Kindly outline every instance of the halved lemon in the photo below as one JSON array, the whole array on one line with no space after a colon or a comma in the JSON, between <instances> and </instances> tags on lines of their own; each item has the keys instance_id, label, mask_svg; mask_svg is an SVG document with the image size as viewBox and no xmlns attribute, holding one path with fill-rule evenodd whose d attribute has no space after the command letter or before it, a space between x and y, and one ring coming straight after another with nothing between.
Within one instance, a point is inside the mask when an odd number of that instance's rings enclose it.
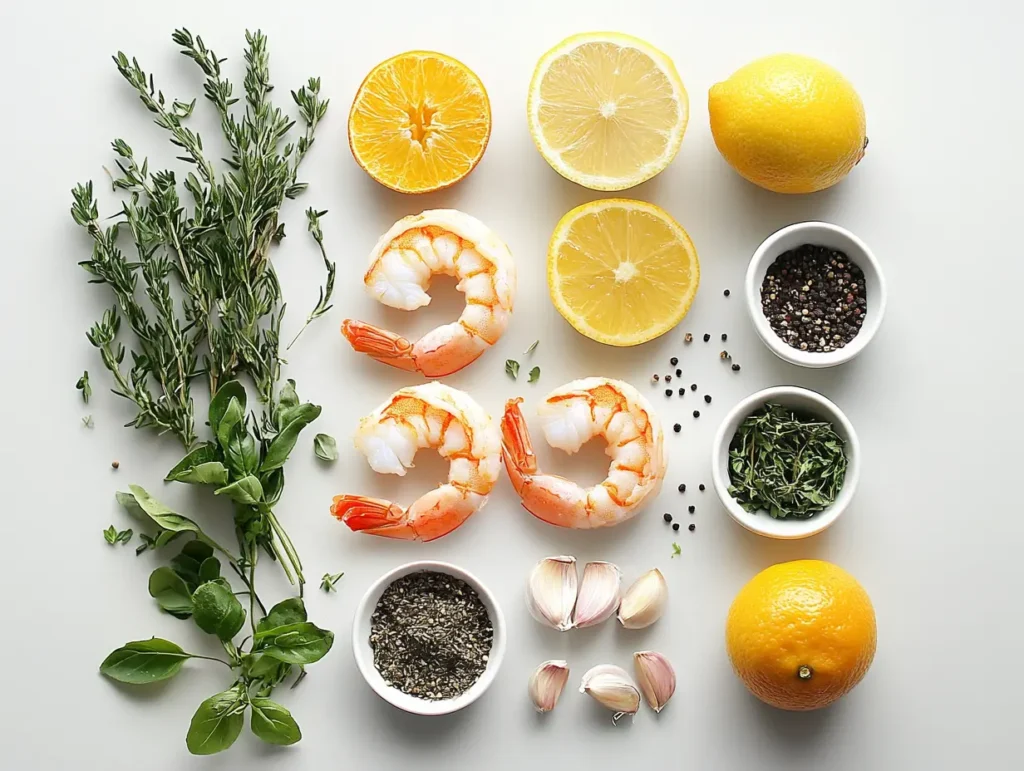
<instances>
[{"instance_id":1,"label":"halved lemon","mask_svg":"<svg viewBox=\"0 0 1024 771\"><path fill-rule=\"evenodd\" d=\"M700 270L697 252L687 232L665 211L653 204L627 199L606 199L584 204L567 213L558 223L549 245L547 273L551 299L564 318L577 330L591 339L613 346L632 346L654 339L676 326L686 315L698 290Z\"/></svg>"},{"instance_id":2,"label":"halved lemon","mask_svg":"<svg viewBox=\"0 0 1024 771\"><path fill-rule=\"evenodd\" d=\"M648 180L666 168L678 152L688 120L688 96L671 59L655 47L639 39L619 33L595 32L571 36L547 52L538 62L529 89L527 109L531 134L541 154L558 173L579 184L595 190L622 190Z\"/></svg>"},{"instance_id":3,"label":"halved lemon","mask_svg":"<svg viewBox=\"0 0 1024 771\"><path fill-rule=\"evenodd\" d=\"M391 58L378 65L366 76L353 101L348 122L349 143L355 160L373 179L390 188L404 193L427 193L453 185L473 170L485 151L491 131L490 103L483 84L473 71L452 57L429 51L410 51Z\"/></svg>"}]
</instances>

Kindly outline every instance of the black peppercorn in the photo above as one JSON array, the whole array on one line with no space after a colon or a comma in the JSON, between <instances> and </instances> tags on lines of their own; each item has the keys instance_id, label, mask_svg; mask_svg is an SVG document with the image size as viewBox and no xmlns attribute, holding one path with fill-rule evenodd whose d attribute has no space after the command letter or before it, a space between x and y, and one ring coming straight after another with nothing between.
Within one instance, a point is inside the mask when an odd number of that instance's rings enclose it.
<instances>
[{"instance_id":1,"label":"black peppercorn","mask_svg":"<svg viewBox=\"0 0 1024 771\"><path fill-rule=\"evenodd\" d=\"M673 392L672 389L666 389L665 393L666 397L670 397L671 396Z\"/></svg>"},{"instance_id":2,"label":"black peppercorn","mask_svg":"<svg viewBox=\"0 0 1024 771\"><path fill-rule=\"evenodd\" d=\"M679 423L675 423L673 427L674 432L679 433L681 430L681 426Z\"/></svg>"},{"instance_id":3,"label":"black peppercorn","mask_svg":"<svg viewBox=\"0 0 1024 771\"><path fill-rule=\"evenodd\" d=\"M738 364L733 363L731 367L732 371L736 372L740 371L741 368L739 364Z\"/></svg>"},{"instance_id":4,"label":"black peppercorn","mask_svg":"<svg viewBox=\"0 0 1024 771\"><path fill-rule=\"evenodd\" d=\"M690 505L689 507L688 505L688 511L690 514L694 514L695 512L695 507L694 505Z\"/></svg>"},{"instance_id":5,"label":"black peppercorn","mask_svg":"<svg viewBox=\"0 0 1024 771\"><path fill-rule=\"evenodd\" d=\"M672 381L672 374L671 376L670 374L665 376L665 382L667 383Z\"/></svg>"},{"instance_id":6,"label":"black peppercorn","mask_svg":"<svg viewBox=\"0 0 1024 771\"><path fill-rule=\"evenodd\" d=\"M696 524L692 523L688 525L688 530L691 532L695 531L695 525Z\"/></svg>"},{"instance_id":7,"label":"black peppercorn","mask_svg":"<svg viewBox=\"0 0 1024 771\"><path fill-rule=\"evenodd\" d=\"M680 528L680 527L679 523L675 523L671 526L674 531L678 531Z\"/></svg>"},{"instance_id":8,"label":"black peppercorn","mask_svg":"<svg viewBox=\"0 0 1024 771\"><path fill-rule=\"evenodd\" d=\"M686 489L686 487L685 483L681 483L677 488L680 493L685 493Z\"/></svg>"},{"instance_id":9,"label":"black peppercorn","mask_svg":"<svg viewBox=\"0 0 1024 771\"><path fill-rule=\"evenodd\" d=\"M699 485L699 489L702 493L706 489L704 484L702 483L700 484Z\"/></svg>"},{"instance_id":10,"label":"black peppercorn","mask_svg":"<svg viewBox=\"0 0 1024 771\"><path fill-rule=\"evenodd\" d=\"M685 392L685 388L681 386L678 390L678 394L680 397L684 396Z\"/></svg>"},{"instance_id":11,"label":"black peppercorn","mask_svg":"<svg viewBox=\"0 0 1024 771\"><path fill-rule=\"evenodd\" d=\"M728 337L727 333L722 333L721 338L722 341L726 341L728 338Z\"/></svg>"},{"instance_id":12,"label":"black peppercorn","mask_svg":"<svg viewBox=\"0 0 1024 771\"><path fill-rule=\"evenodd\" d=\"M674 357L670 358L670 363L673 367L677 365L678 363L678 359L677 357Z\"/></svg>"},{"instance_id":13,"label":"black peppercorn","mask_svg":"<svg viewBox=\"0 0 1024 771\"><path fill-rule=\"evenodd\" d=\"M676 378L677 377L681 377L681 369L677 368L675 371Z\"/></svg>"},{"instance_id":14,"label":"black peppercorn","mask_svg":"<svg viewBox=\"0 0 1024 771\"><path fill-rule=\"evenodd\" d=\"M698 386L694 383L695 384L691 384L690 389L692 391L696 391Z\"/></svg>"},{"instance_id":15,"label":"black peppercorn","mask_svg":"<svg viewBox=\"0 0 1024 771\"><path fill-rule=\"evenodd\" d=\"M725 297L729 297L731 293L729 289L725 289L723 293Z\"/></svg>"},{"instance_id":16,"label":"black peppercorn","mask_svg":"<svg viewBox=\"0 0 1024 771\"><path fill-rule=\"evenodd\" d=\"M709 342L711 335L706 333L705 335L704 333L703 340L705 342Z\"/></svg>"},{"instance_id":17,"label":"black peppercorn","mask_svg":"<svg viewBox=\"0 0 1024 771\"><path fill-rule=\"evenodd\" d=\"M711 404L710 403L712 402L712 398L711 395L707 394L703 396L705 403Z\"/></svg>"},{"instance_id":18,"label":"black peppercorn","mask_svg":"<svg viewBox=\"0 0 1024 771\"><path fill-rule=\"evenodd\" d=\"M663 516L665 522L671 522L673 518L671 514L666 512Z\"/></svg>"},{"instance_id":19,"label":"black peppercorn","mask_svg":"<svg viewBox=\"0 0 1024 771\"><path fill-rule=\"evenodd\" d=\"M698 410L694 410L693 412L693 416L694 418L698 418L700 417L700 413Z\"/></svg>"}]
</instances>

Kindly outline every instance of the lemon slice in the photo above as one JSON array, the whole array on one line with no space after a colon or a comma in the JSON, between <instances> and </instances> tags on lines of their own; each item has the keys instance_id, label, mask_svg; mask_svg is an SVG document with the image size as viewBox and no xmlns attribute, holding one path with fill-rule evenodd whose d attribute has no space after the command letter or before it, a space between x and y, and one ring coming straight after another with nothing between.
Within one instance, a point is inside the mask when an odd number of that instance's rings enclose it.
<instances>
[{"instance_id":1,"label":"lemon slice","mask_svg":"<svg viewBox=\"0 0 1024 771\"><path fill-rule=\"evenodd\" d=\"M627 199L606 199L584 204L567 213L558 223L549 245L547 275L552 302L567 321L577 330L591 339L613 346L632 346L654 339L676 326L688 312L698 288L700 271L697 252L686 231L666 212L653 204Z\"/></svg>"},{"instance_id":2,"label":"lemon slice","mask_svg":"<svg viewBox=\"0 0 1024 771\"><path fill-rule=\"evenodd\" d=\"M688 97L670 57L644 41L620 33L594 32L569 37L546 53L538 62L530 85L527 108L530 131L541 154L557 172L576 183L595 190L623 190L650 179L667 167L679 150L688 119Z\"/></svg>"}]
</instances>

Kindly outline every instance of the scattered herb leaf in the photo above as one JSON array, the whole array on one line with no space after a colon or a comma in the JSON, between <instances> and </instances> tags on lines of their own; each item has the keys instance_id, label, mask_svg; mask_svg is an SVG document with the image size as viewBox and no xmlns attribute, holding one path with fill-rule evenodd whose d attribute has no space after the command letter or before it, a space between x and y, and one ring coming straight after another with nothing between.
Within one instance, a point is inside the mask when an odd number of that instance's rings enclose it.
<instances>
[{"instance_id":1,"label":"scattered herb leaf","mask_svg":"<svg viewBox=\"0 0 1024 771\"><path fill-rule=\"evenodd\" d=\"M518 361L509 358L505 363L505 372L514 380L516 380L518 376L520 365Z\"/></svg>"},{"instance_id":2,"label":"scattered herb leaf","mask_svg":"<svg viewBox=\"0 0 1024 771\"><path fill-rule=\"evenodd\" d=\"M729 463L730 483L729 492L747 512L765 511L774 518L808 518L825 509L833 503L844 482L847 465L845 445L830 423L811 416L802 416L777 404L768 404L747 417L739 426L730 444Z\"/></svg>"},{"instance_id":3,"label":"scattered herb leaf","mask_svg":"<svg viewBox=\"0 0 1024 771\"><path fill-rule=\"evenodd\" d=\"M89 380L89 374L86 369L76 383L76 388L81 392L82 398L84 403L88 404L90 398L92 394L92 389Z\"/></svg>"},{"instance_id":4,"label":"scattered herb leaf","mask_svg":"<svg viewBox=\"0 0 1024 771\"><path fill-rule=\"evenodd\" d=\"M94 428L94 423L92 415L87 415L82 418L83 427L84 426L87 428Z\"/></svg>"},{"instance_id":5,"label":"scattered herb leaf","mask_svg":"<svg viewBox=\"0 0 1024 771\"><path fill-rule=\"evenodd\" d=\"M672 553L671 558L681 555L681 548L679 544L673 541L672 548L673 552Z\"/></svg>"},{"instance_id":6,"label":"scattered herb leaf","mask_svg":"<svg viewBox=\"0 0 1024 771\"><path fill-rule=\"evenodd\" d=\"M335 589L335 585L345 573L341 572L334 574L324 573L320 587L323 591L329 593Z\"/></svg>"},{"instance_id":7,"label":"scattered herb leaf","mask_svg":"<svg viewBox=\"0 0 1024 771\"><path fill-rule=\"evenodd\" d=\"M316 456L322 460L330 462L337 460L338 456L337 445L336 440L330 435L319 433L314 438L314 452Z\"/></svg>"},{"instance_id":8,"label":"scattered herb leaf","mask_svg":"<svg viewBox=\"0 0 1024 771\"><path fill-rule=\"evenodd\" d=\"M535 340L526 350L523 354L527 356L532 354L539 344L539 340Z\"/></svg>"},{"instance_id":9,"label":"scattered herb leaf","mask_svg":"<svg viewBox=\"0 0 1024 771\"><path fill-rule=\"evenodd\" d=\"M117 541L118 532L114 526L110 525L108 528L103 531L104 538L109 545L114 545Z\"/></svg>"},{"instance_id":10,"label":"scattered herb leaf","mask_svg":"<svg viewBox=\"0 0 1024 771\"><path fill-rule=\"evenodd\" d=\"M539 379L541 371L539 366L535 366L530 370L528 380L529 383L534 383Z\"/></svg>"}]
</instances>

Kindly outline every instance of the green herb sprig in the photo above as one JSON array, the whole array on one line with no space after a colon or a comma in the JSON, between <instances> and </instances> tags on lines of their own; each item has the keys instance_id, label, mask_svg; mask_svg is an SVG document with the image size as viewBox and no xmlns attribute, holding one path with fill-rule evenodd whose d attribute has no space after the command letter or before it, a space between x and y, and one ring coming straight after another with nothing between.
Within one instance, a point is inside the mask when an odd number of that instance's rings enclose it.
<instances>
[{"instance_id":1,"label":"green herb sprig","mask_svg":"<svg viewBox=\"0 0 1024 771\"><path fill-rule=\"evenodd\" d=\"M161 550L180 537L186 540L179 553L149 575L149 592L162 610L218 637L228 658L215 659L235 673L230 688L205 700L194 716L186 740L191 753L208 754L228 748L240 733L244 712L251 711L251 730L266 742L291 745L302 735L288 711L268 698L287 676L326 655L334 636L307 621L302 595L305 582L301 560L274 511L284 488L284 466L302 430L320 415L320 406L299 401L293 380L280 385L282 364L280 336L285 304L269 252L286 235L279 217L282 203L307 189L296 175L328 107L316 77L291 94L301 123L297 140L288 139L297 122L272 103L267 38L260 32L246 33L244 102L221 72L222 59L186 29L179 29L171 38L203 72L205 97L215 108L229 153L219 171L206 155L201 137L186 125L198 102L167 99L138 61L118 52L114 64L190 168L181 180L171 170L155 171L121 138L112 142L119 173L112 177L113 187L127 195L111 225L102 220L91 182L74 187L71 215L93 241L91 258L81 263L94 283L108 286L115 303L87 333L113 380L113 392L135 404L136 415L129 425L177 436L188 453L167 475L165 480L200 485L231 501L237 544L235 552L213 541L196 522L164 506L140 486L118 494L119 503L155 531L141 534L136 554ZM113 652L100 666L103 674L126 683L152 682L174 676L188 658L211 658L187 653L173 643L155 639L130 643ZM278 563L300 594L267 610L256 591L256 567L262 553ZM303 328L329 310L336 272L324 249L320 210L308 209L306 222L327 269L327 280ZM198 441L191 388L198 378L210 392L209 439ZM243 375L254 384L258 403L249 410ZM236 593L222 571L222 564L246 589ZM252 633L240 645L233 643L248 618ZM122 320L133 342L121 341Z\"/></svg>"},{"instance_id":2,"label":"green herb sprig","mask_svg":"<svg viewBox=\"0 0 1024 771\"><path fill-rule=\"evenodd\" d=\"M777 404L768 404L747 417L740 425L730 444L729 460L730 482L729 492L748 513L764 510L774 518L808 518L828 508L835 500L844 482L847 466L847 459L844 442L827 421L799 415Z\"/></svg>"}]
</instances>

